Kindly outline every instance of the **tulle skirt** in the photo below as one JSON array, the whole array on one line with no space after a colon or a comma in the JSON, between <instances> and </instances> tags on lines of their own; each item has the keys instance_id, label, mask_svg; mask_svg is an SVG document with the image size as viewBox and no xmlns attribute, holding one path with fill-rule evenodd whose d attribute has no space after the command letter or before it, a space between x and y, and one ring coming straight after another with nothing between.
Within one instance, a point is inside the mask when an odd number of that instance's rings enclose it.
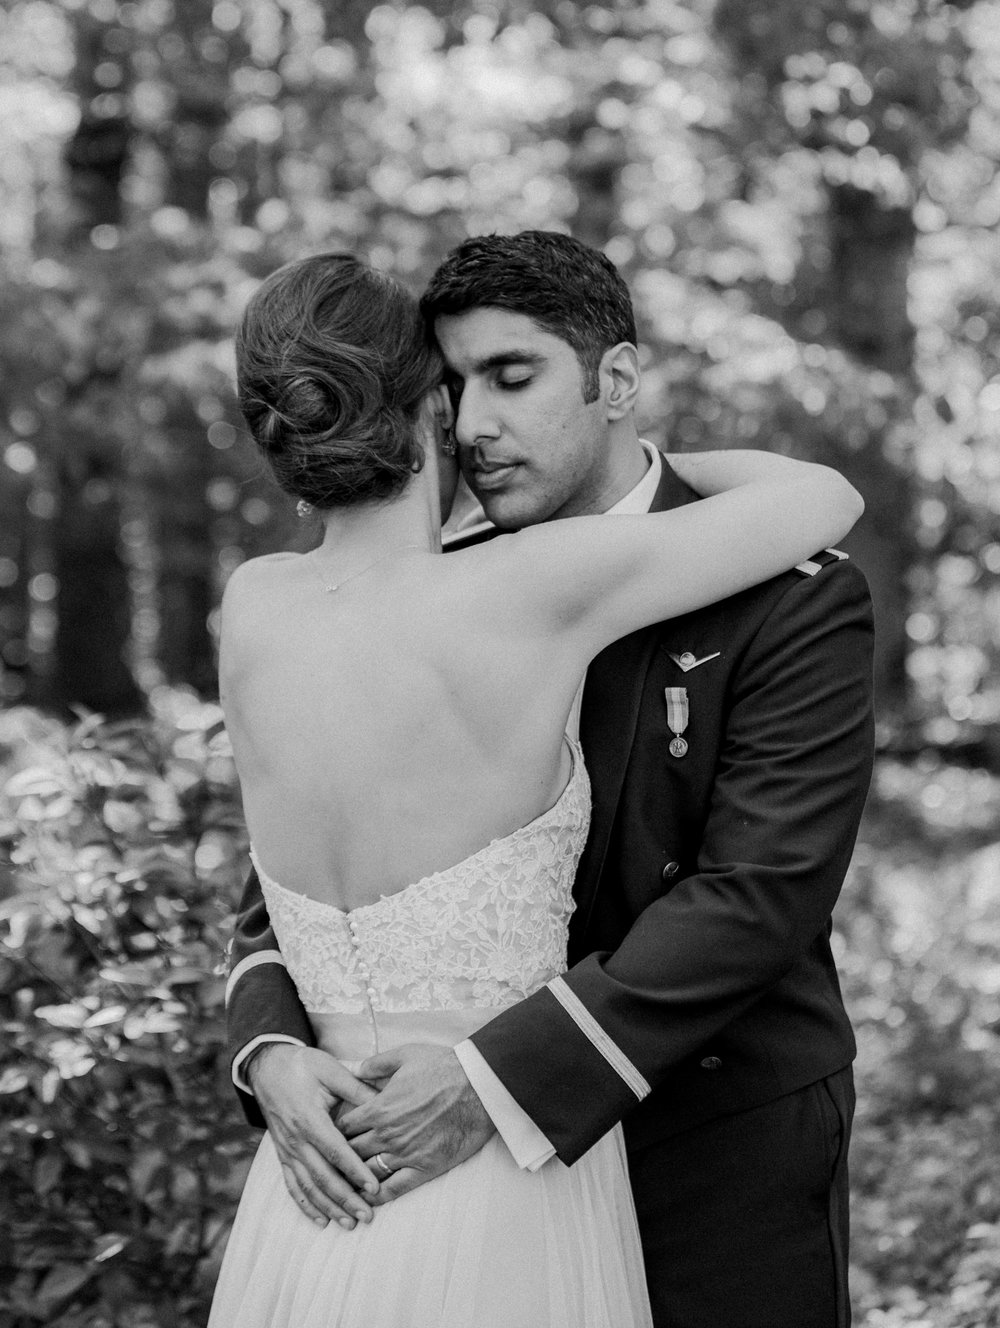
<instances>
[{"instance_id":1,"label":"tulle skirt","mask_svg":"<svg viewBox=\"0 0 1000 1328\"><path fill-rule=\"evenodd\" d=\"M518 1169L496 1135L479 1153L446 1174L377 1210L373 1223L347 1231L333 1223L321 1229L302 1214L288 1194L270 1136L265 1135L253 1163L224 1258L208 1328L652 1328L639 1242L620 1132L615 1129L569 1169L554 1158L534 1174Z\"/></svg>"}]
</instances>

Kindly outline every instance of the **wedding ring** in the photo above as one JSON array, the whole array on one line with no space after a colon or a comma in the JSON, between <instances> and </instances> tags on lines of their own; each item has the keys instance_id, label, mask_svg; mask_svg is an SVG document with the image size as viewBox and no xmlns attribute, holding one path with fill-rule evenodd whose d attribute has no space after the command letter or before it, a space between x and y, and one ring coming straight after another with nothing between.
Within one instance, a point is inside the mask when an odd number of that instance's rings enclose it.
<instances>
[{"instance_id":1,"label":"wedding ring","mask_svg":"<svg viewBox=\"0 0 1000 1328\"><path fill-rule=\"evenodd\" d=\"M394 1169L387 1164L381 1153L377 1153L369 1159L369 1165L375 1173L377 1178L381 1181L387 1180L394 1173Z\"/></svg>"}]
</instances>

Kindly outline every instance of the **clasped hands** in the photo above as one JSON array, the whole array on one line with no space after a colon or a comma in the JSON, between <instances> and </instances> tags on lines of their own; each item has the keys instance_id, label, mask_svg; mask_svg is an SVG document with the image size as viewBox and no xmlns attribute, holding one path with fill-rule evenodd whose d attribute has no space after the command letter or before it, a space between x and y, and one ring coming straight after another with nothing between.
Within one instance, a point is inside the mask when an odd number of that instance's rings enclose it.
<instances>
[{"instance_id":1,"label":"clasped hands","mask_svg":"<svg viewBox=\"0 0 1000 1328\"><path fill-rule=\"evenodd\" d=\"M372 1220L374 1209L406 1193L471 1157L496 1130L451 1048L412 1043L366 1060L355 1077L341 1062L321 1049L275 1043L263 1046L249 1067L249 1084L265 1117L289 1192L304 1213L321 1226L334 1219L347 1229ZM378 1154L393 1174L380 1183L368 1162Z\"/></svg>"}]
</instances>

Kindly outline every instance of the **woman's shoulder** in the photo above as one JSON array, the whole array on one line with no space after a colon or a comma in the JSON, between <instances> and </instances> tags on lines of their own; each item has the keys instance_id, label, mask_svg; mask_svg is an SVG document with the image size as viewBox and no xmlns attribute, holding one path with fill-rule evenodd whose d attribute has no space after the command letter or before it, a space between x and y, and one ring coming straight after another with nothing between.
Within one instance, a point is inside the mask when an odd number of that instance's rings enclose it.
<instances>
[{"instance_id":1,"label":"woman's shoulder","mask_svg":"<svg viewBox=\"0 0 1000 1328\"><path fill-rule=\"evenodd\" d=\"M289 570L302 559L302 555L287 551L281 551L257 556L241 562L231 573L226 584L224 595L236 595L242 593L250 586L259 587L262 583L275 579L275 575Z\"/></svg>"},{"instance_id":2,"label":"woman's shoulder","mask_svg":"<svg viewBox=\"0 0 1000 1328\"><path fill-rule=\"evenodd\" d=\"M259 618L275 594L281 594L290 574L295 573L302 555L290 552L276 552L248 559L237 566L228 577L222 598L222 614L223 630L230 629L241 620Z\"/></svg>"}]
</instances>

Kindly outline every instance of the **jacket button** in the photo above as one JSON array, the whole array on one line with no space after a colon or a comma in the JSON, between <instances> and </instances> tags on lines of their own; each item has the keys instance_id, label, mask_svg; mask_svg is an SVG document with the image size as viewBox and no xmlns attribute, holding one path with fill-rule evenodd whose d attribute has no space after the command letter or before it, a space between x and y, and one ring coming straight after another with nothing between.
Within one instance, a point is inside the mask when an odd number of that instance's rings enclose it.
<instances>
[{"instance_id":1,"label":"jacket button","mask_svg":"<svg viewBox=\"0 0 1000 1328\"><path fill-rule=\"evenodd\" d=\"M720 1058L716 1056L707 1056L700 1061L700 1067L706 1070L719 1070L722 1066L722 1062Z\"/></svg>"},{"instance_id":2,"label":"jacket button","mask_svg":"<svg viewBox=\"0 0 1000 1328\"><path fill-rule=\"evenodd\" d=\"M680 871L680 865L676 862L670 862L662 869L662 880L668 880L675 876Z\"/></svg>"}]
</instances>

